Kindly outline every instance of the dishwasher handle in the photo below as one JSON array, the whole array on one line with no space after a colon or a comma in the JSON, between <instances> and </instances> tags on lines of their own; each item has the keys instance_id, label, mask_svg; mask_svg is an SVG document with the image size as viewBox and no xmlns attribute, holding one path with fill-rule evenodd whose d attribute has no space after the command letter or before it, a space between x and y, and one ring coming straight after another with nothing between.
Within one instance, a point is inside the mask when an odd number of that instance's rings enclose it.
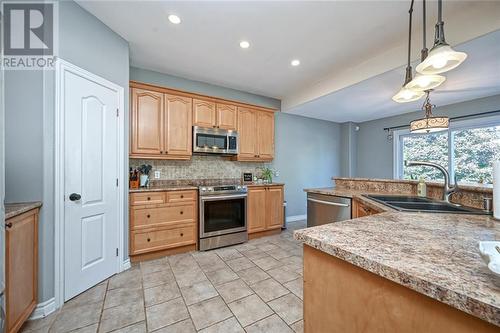
<instances>
[{"instance_id":1,"label":"dishwasher handle","mask_svg":"<svg viewBox=\"0 0 500 333\"><path fill-rule=\"evenodd\" d=\"M341 203L326 201L316 199L308 198L307 200L312 202L329 205L334 206L347 207L351 206L348 204Z\"/></svg>"}]
</instances>

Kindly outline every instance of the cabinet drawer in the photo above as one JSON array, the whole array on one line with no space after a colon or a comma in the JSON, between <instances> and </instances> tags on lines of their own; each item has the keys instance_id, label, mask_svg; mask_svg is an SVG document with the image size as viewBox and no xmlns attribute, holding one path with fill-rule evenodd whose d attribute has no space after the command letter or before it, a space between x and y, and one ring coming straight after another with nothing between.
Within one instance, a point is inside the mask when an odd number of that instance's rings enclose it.
<instances>
[{"instance_id":1,"label":"cabinet drawer","mask_svg":"<svg viewBox=\"0 0 500 333\"><path fill-rule=\"evenodd\" d=\"M132 210L132 222L131 224L132 228L140 228L173 224L181 222L195 222L195 203L191 203L189 204L162 207L158 207L135 209Z\"/></svg>"},{"instance_id":2,"label":"cabinet drawer","mask_svg":"<svg viewBox=\"0 0 500 333\"><path fill-rule=\"evenodd\" d=\"M131 255L147 252L188 245L196 243L196 224L188 224L182 227L174 228L153 229L141 231L135 231L131 233Z\"/></svg>"},{"instance_id":3,"label":"cabinet drawer","mask_svg":"<svg viewBox=\"0 0 500 333\"><path fill-rule=\"evenodd\" d=\"M167 192L167 202L170 203L182 202L191 201L195 201L197 198L197 192L193 190L188 190L190 191L171 191Z\"/></svg>"},{"instance_id":4,"label":"cabinet drawer","mask_svg":"<svg viewBox=\"0 0 500 333\"><path fill-rule=\"evenodd\" d=\"M163 192L149 192L145 193L132 193L130 197L130 205L138 205L157 204L161 204L165 202L165 193Z\"/></svg>"}]
</instances>

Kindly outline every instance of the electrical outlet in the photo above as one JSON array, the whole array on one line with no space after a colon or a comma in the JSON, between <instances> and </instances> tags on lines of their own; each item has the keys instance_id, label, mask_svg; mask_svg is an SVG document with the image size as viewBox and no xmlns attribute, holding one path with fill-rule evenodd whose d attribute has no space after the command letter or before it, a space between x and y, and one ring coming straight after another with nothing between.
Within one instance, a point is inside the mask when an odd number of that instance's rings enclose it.
<instances>
[{"instance_id":1,"label":"electrical outlet","mask_svg":"<svg viewBox=\"0 0 500 333\"><path fill-rule=\"evenodd\" d=\"M276 177L279 177L280 175L279 171L276 171L275 174Z\"/></svg>"},{"instance_id":2,"label":"electrical outlet","mask_svg":"<svg viewBox=\"0 0 500 333\"><path fill-rule=\"evenodd\" d=\"M155 179L159 179L161 176L161 171L155 171L154 173L154 177Z\"/></svg>"}]
</instances>

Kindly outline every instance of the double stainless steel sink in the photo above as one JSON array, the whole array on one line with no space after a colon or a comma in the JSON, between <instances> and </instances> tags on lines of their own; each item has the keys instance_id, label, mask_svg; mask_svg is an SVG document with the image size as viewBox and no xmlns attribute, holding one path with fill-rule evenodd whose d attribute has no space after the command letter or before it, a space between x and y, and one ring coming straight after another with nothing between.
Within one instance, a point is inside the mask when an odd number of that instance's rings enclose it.
<instances>
[{"instance_id":1,"label":"double stainless steel sink","mask_svg":"<svg viewBox=\"0 0 500 333\"><path fill-rule=\"evenodd\" d=\"M412 196L401 196L379 195L364 195L373 200L392 208L400 211L417 212L449 213L466 214L489 215L492 213L486 211L467 207L442 201L434 200L427 198Z\"/></svg>"}]
</instances>

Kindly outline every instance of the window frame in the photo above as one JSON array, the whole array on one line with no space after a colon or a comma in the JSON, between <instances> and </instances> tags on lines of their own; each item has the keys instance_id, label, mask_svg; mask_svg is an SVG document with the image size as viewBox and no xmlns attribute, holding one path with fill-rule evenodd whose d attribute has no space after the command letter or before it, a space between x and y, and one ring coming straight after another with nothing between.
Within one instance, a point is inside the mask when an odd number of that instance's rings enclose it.
<instances>
[{"instance_id":1,"label":"window frame","mask_svg":"<svg viewBox=\"0 0 500 333\"><path fill-rule=\"evenodd\" d=\"M451 121L448 130L436 133L448 132L448 171L452 182L454 182L455 170L453 162L454 158L454 146L452 133L456 131L464 130L487 127L500 126L500 115L495 115L491 116L453 121ZM405 137L429 135L427 134L411 134L409 128L396 130L393 133L393 179L403 179L403 148L402 141Z\"/></svg>"}]
</instances>

